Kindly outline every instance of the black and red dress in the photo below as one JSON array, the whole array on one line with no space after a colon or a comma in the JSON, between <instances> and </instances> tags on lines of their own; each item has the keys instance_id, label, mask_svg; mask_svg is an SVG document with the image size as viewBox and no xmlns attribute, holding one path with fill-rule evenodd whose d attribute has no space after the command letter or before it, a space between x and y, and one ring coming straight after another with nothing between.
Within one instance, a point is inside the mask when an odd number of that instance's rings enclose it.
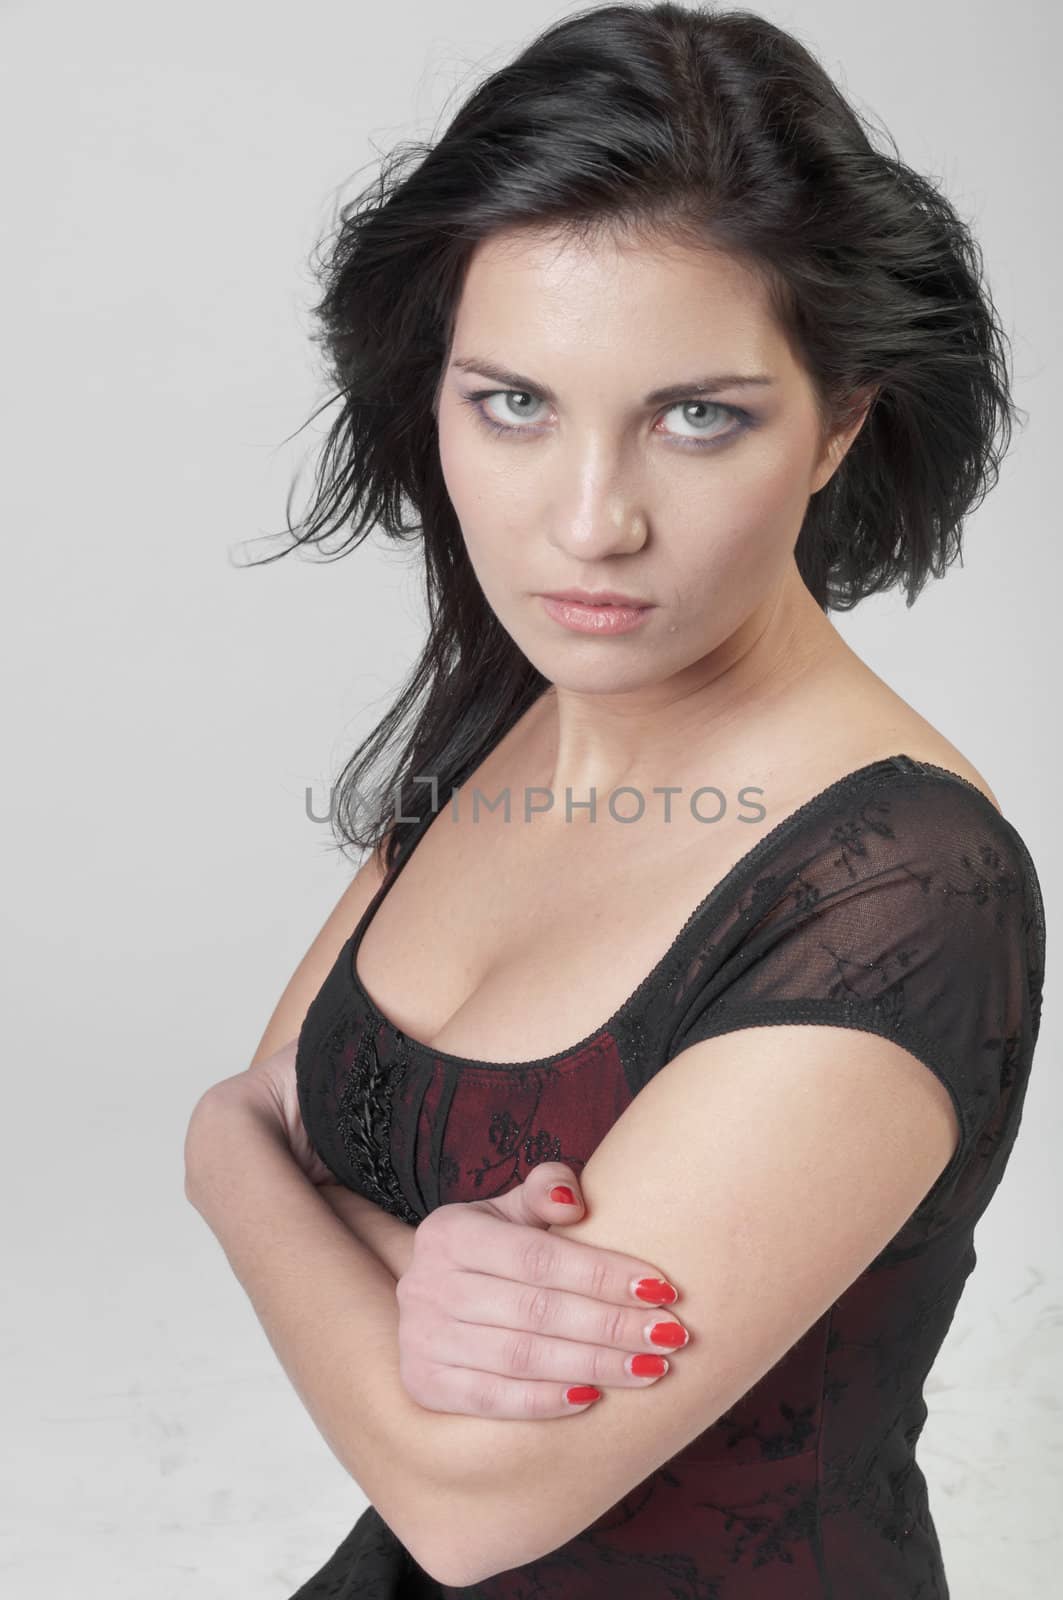
<instances>
[{"instance_id":1,"label":"black and red dress","mask_svg":"<svg viewBox=\"0 0 1063 1600\"><path fill-rule=\"evenodd\" d=\"M972 783L939 767L900 755L874 762L833 783L761 837L697 906L663 957L616 1013L592 1034L548 1058L503 1064L460 1058L410 1039L383 1017L356 978L355 955L372 915L430 822L429 815L390 870L307 1012L297 1045L299 1102L309 1138L338 1180L413 1225L441 1204L498 1196L523 1181L538 1162L560 1160L578 1172L647 1081L690 1043L735 1029L805 1022L868 1031L894 1040L936 1073L953 1097L962 1133L957 1151L927 1196L888 1245L774 1367L710 1427L575 1537L550 1554L466 1588L442 1586L424 1573L372 1507L293 1600L389 1600L421 1596L511 1600L948 1600L945 1569L915 1449L928 1412L922 1391L976 1259L972 1232L1002 1178L1019 1125L1040 1019L1045 952L1044 912L1036 870L1021 836ZM676 1134L687 1147L698 1131L687 1123Z\"/></svg>"}]
</instances>

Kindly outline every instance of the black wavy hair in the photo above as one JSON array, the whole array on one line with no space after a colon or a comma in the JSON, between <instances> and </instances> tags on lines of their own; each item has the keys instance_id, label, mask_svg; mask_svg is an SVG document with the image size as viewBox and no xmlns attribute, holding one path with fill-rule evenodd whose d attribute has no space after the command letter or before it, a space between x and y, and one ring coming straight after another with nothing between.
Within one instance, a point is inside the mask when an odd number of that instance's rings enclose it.
<instances>
[{"instance_id":1,"label":"black wavy hair","mask_svg":"<svg viewBox=\"0 0 1063 1600\"><path fill-rule=\"evenodd\" d=\"M839 468L809 503L794 553L803 581L823 609L849 609L870 594L903 584L909 608L929 576L940 577L958 554L963 520L995 484L1017 412L1009 394L1008 345L984 280L980 250L964 221L933 183L873 145L864 124L805 44L754 12L664 3L582 8L543 30L510 62L479 83L435 143L402 142L385 157L375 181L342 208L317 274L323 296L312 310L336 392L317 411L342 403L318 459L314 500L299 531L287 516L288 552L349 526L336 558L378 526L394 541L422 540L429 628L423 650L391 708L349 759L334 789L330 817L337 846L374 847L389 868L418 824L463 782L548 685L499 622L480 589L443 481L434 419L466 266L477 243L502 230L530 227L566 238L625 236L721 248L751 268L812 387L824 430L842 426L870 385L874 402ZM361 785L396 736L401 746L375 790Z\"/></svg>"}]
</instances>

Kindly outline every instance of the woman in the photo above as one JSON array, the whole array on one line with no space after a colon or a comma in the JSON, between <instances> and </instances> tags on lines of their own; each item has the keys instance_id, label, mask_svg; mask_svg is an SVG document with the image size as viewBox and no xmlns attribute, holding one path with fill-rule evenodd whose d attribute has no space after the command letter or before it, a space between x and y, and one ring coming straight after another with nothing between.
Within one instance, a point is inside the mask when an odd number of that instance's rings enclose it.
<instances>
[{"instance_id":1,"label":"woman","mask_svg":"<svg viewBox=\"0 0 1063 1600\"><path fill-rule=\"evenodd\" d=\"M979 771L841 641L827 614L901 583L910 603L959 551L962 520L993 482L1012 424L1004 346L970 235L941 193L881 152L806 48L760 16L666 5L591 8L554 25L471 95L434 148L413 151L343 216L318 310L343 406L303 544L343 525L422 539L431 631L410 685L349 766L335 815L343 838L374 850L286 992L251 1069L267 1064L292 1150L315 1182L327 1178L403 1235L399 1280L405 1377L421 1403L407 1414L385 1373L345 1422L295 1328L274 1340L335 1447L375 1503L298 1597L418 1595L727 1599L947 1595L944 1566L914 1450L927 1412L921 1392L974 1261L972 1231L999 1183L1017 1131L1040 1018L1045 926L1034 864ZM189 1159L197 1200L267 1320L296 1297L283 1269L242 1254L233 1191L210 1185L226 1147L251 1185L251 1144L224 1143L237 1107L216 1097ZM607 1275L628 1253L680 1287L662 1337L678 1353L666 1382L630 1368L631 1351L653 1351L653 1326ZM547 1252L534 1315L526 1250L498 1246L502 1235L592 1246L605 1265L595 1285L545 1276L578 1258ZM503 1208L539 1168L581 1182L587 1216L565 1229L565 1210ZM360 779L422 695L412 729L363 830L353 808ZM387 1364L389 1281L380 1276L351 1304L352 1330ZM582 1420L557 1429L573 1384ZM295 1228L279 1200L261 1229ZM576 588L598 603L548 598Z\"/></svg>"}]
</instances>

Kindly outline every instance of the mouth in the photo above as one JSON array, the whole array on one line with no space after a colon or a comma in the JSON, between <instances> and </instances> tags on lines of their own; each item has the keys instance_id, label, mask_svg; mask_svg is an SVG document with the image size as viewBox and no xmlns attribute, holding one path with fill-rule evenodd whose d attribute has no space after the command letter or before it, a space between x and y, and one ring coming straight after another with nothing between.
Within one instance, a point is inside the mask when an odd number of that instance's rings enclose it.
<instances>
[{"instance_id":1,"label":"mouth","mask_svg":"<svg viewBox=\"0 0 1063 1600\"><path fill-rule=\"evenodd\" d=\"M575 603L587 606L619 606L629 608L641 608L649 606L652 602L611 590L590 591L584 589L574 588L562 591L544 592L542 598Z\"/></svg>"},{"instance_id":2,"label":"mouth","mask_svg":"<svg viewBox=\"0 0 1063 1600\"><path fill-rule=\"evenodd\" d=\"M559 625L569 631L602 638L631 633L644 625L654 607L653 603L616 596L616 591L600 591L589 600L582 598L588 591L568 591L565 595L544 594L540 596L545 612ZM603 594L611 597L603 600Z\"/></svg>"}]
</instances>

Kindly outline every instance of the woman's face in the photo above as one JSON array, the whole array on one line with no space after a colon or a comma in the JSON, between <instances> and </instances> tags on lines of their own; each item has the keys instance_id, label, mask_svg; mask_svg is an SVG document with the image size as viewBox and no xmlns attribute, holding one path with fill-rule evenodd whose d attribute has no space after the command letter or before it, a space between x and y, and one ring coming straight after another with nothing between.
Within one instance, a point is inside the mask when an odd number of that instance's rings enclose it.
<instances>
[{"instance_id":1,"label":"woman's face","mask_svg":"<svg viewBox=\"0 0 1063 1600\"><path fill-rule=\"evenodd\" d=\"M483 242L469 263L438 398L438 441L443 475L476 576L498 620L539 671L556 686L592 692L633 689L700 667L763 607L767 617L790 584L802 587L792 555L810 496L827 482L845 450L825 451L810 384L769 313L762 290L732 258L675 247L568 243L525 231ZM541 595L572 587L620 591L654 606L634 631L608 635L574 632L547 612Z\"/></svg>"}]
</instances>

